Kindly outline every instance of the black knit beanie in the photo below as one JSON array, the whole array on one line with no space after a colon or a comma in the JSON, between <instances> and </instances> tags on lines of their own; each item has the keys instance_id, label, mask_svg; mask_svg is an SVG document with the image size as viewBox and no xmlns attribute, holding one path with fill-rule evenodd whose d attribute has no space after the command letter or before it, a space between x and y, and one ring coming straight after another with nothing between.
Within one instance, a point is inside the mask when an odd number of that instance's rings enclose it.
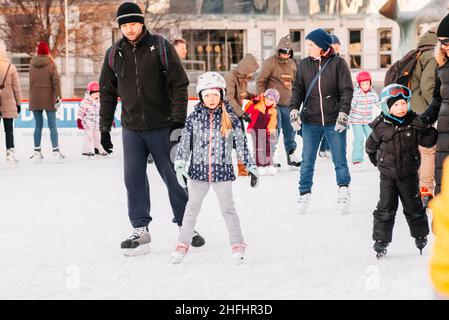
<instances>
[{"instance_id":1,"label":"black knit beanie","mask_svg":"<svg viewBox=\"0 0 449 320\"><path fill-rule=\"evenodd\" d=\"M438 27L437 32L437 36L440 37L449 37L449 14L445 17L443 18Z\"/></svg>"},{"instance_id":2,"label":"black knit beanie","mask_svg":"<svg viewBox=\"0 0 449 320\"><path fill-rule=\"evenodd\" d=\"M388 108L390 109L393 105L393 104L399 100L403 99L407 101L407 99L401 94L397 95L399 96L389 98L387 102Z\"/></svg>"},{"instance_id":3,"label":"black knit beanie","mask_svg":"<svg viewBox=\"0 0 449 320\"><path fill-rule=\"evenodd\" d=\"M135 3L130 2L126 2L121 5L120 6L117 11L117 19L116 19L119 25L119 27L124 24L129 23L136 22L144 24L144 16L139 6Z\"/></svg>"}]
</instances>

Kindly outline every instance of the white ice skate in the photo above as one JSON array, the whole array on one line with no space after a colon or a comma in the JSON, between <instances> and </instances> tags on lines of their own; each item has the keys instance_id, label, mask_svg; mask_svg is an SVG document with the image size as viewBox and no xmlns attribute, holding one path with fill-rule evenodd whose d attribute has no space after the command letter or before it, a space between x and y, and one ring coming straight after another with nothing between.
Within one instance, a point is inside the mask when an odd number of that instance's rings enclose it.
<instances>
[{"instance_id":1,"label":"white ice skate","mask_svg":"<svg viewBox=\"0 0 449 320\"><path fill-rule=\"evenodd\" d=\"M43 156L40 147L39 149L35 149L33 155L29 158L32 160L36 163L41 163L44 157Z\"/></svg>"},{"instance_id":2,"label":"white ice skate","mask_svg":"<svg viewBox=\"0 0 449 320\"><path fill-rule=\"evenodd\" d=\"M60 152L59 148L53 148L53 157L56 162L60 163L64 162L65 158L65 156Z\"/></svg>"},{"instance_id":3,"label":"white ice skate","mask_svg":"<svg viewBox=\"0 0 449 320\"><path fill-rule=\"evenodd\" d=\"M247 245L243 243L239 244L236 244L232 245L232 253L234 262L238 265L242 264L244 262L245 252Z\"/></svg>"},{"instance_id":4,"label":"white ice skate","mask_svg":"<svg viewBox=\"0 0 449 320\"><path fill-rule=\"evenodd\" d=\"M15 150L12 148L11 148L6 151L6 161L9 166L14 167L18 164L19 160L16 158L15 157Z\"/></svg>"},{"instance_id":5,"label":"white ice skate","mask_svg":"<svg viewBox=\"0 0 449 320\"><path fill-rule=\"evenodd\" d=\"M121 243L121 248L124 255L129 257L132 256L144 255L150 252L150 248L149 244L151 241L150 235L146 226L142 227L134 228L132 235L127 239Z\"/></svg>"},{"instance_id":6,"label":"white ice skate","mask_svg":"<svg viewBox=\"0 0 449 320\"><path fill-rule=\"evenodd\" d=\"M173 252L171 256L172 258L172 264L177 264L181 263L187 253L188 249L189 249L189 245L185 243L178 243L177 242L175 251Z\"/></svg>"},{"instance_id":7,"label":"white ice skate","mask_svg":"<svg viewBox=\"0 0 449 320\"><path fill-rule=\"evenodd\" d=\"M298 202L297 214L302 215L306 213L310 203L311 193L305 193L307 194L300 195Z\"/></svg>"},{"instance_id":8,"label":"white ice skate","mask_svg":"<svg viewBox=\"0 0 449 320\"><path fill-rule=\"evenodd\" d=\"M347 214L349 213L351 201L349 188L345 186L341 186L340 188L339 186L338 197L338 203L337 205L339 210L341 214Z\"/></svg>"}]
</instances>

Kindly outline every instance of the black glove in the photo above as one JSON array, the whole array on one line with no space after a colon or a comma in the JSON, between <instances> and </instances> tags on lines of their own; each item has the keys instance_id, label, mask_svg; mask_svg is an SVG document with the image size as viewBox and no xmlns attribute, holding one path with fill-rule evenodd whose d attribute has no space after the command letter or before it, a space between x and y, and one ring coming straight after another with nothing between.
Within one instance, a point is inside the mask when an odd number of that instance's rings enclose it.
<instances>
[{"instance_id":1,"label":"black glove","mask_svg":"<svg viewBox=\"0 0 449 320\"><path fill-rule=\"evenodd\" d=\"M246 112L242 115L242 119L247 122L249 123L251 122L251 118L249 114Z\"/></svg>"},{"instance_id":2,"label":"black glove","mask_svg":"<svg viewBox=\"0 0 449 320\"><path fill-rule=\"evenodd\" d=\"M372 164L376 167L377 167L377 158L376 153L368 153L368 156Z\"/></svg>"},{"instance_id":3,"label":"black glove","mask_svg":"<svg viewBox=\"0 0 449 320\"><path fill-rule=\"evenodd\" d=\"M113 151L113 145L111 141L111 137L109 132L101 132L101 144L105 151L109 154L111 154Z\"/></svg>"},{"instance_id":4,"label":"black glove","mask_svg":"<svg viewBox=\"0 0 449 320\"><path fill-rule=\"evenodd\" d=\"M17 112L20 113L21 111L21 106L19 105L17 105Z\"/></svg>"}]
</instances>

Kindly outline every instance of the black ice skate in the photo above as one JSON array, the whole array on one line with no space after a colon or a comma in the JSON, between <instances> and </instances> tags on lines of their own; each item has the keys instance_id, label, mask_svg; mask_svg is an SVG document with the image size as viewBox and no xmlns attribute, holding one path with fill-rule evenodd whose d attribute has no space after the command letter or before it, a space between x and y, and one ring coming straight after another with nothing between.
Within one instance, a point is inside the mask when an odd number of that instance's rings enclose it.
<instances>
[{"instance_id":1,"label":"black ice skate","mask_svg":"<svg viewBox=\"0 0 449 320\"><path fill-rule=\"evenodd\" d=\"M194 236L192 238L191 245L194 247L200 247L204 245L205 243L205 239L196 231L194 231Z\"/></svg>"},{"instance_id":2,"label":"black ice skate","mask_svg":"<svg viewBox=\"0 0 449 320\"><path fill-rule=\"evenodd\" d=\"M373 247L377 254L376 255L377 259L380 259L386 255L387 251L387 249L386 249L389 243L385 241L381 240L376 240Z\"/></svg>"},{"instance_id":3,"label":"black ice skate","mask_svg":"<svg viewBox=\"0 0 449 320\"><path fill-rule=\"evenodd\" d=\"M420 251L421 256L422 254L422 249L426 246L427 242L427 240L426 236L422 236L424 237L419 237L415 238L415 242L416 246Z\"/></svg>"},{"instance_id":4,"label":"black ice skate","mask_svg":"<svg viewBox=\"0 0 449 320\"><path fill-rule=\"evenodd\" d=\"M250 179L250 186L252 187L256 187L258 186L259 180L257 176L250 172L249 171Z\"/></svg>"},{"instance_id":5,"label":"black ice skate","mask_svg":"<svg viewBox=\"0 0 449 320\"><path fill-rule=\"evenodd\" d=\"M121 243L121 248L125 256L133 256L146 254L150 252L150 248L149 243L151 242L151 238L147 226L142 227L134 228L132 235L127 239Z\"/></svg>"}]
</instances>

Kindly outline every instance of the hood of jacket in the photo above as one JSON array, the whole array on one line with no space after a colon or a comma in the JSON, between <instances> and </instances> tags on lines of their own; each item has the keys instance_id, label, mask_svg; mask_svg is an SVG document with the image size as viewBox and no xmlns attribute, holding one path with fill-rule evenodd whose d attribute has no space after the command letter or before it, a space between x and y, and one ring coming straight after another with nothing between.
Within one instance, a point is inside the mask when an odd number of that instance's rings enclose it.
<instances>
[{"instance_id":1,"label":"hood of jacket","mask_svg":"<svg viewBox=\"0 0 449 320\"><path fill-rule=\"evenodd\" d=\"M427 31L420 39L418 43L418 47L424 46L435 45L437 44L438 40L436 33L431 32Z\"/></svg>"},{"instance_id":2,"label":"hood of jacket","mask_svg":"<svg viewBox=\"0 0 449 320\"><path fill-rule=\"evenodd\" d=\"M36 55L31 59L31 63L34 67L41 68L46 66L52 62L51 58L49 56L45 55Z\"/></svg>"},{"instance_id":3,"label":"hood of jacket","mask_svg":"<svg viewBox=\"0 0 449 320\"><path fill-rule=\"evenodd\" d=\"M290 59L284 59L280 58L279 50L283 48L288 48L293 50L291 43L291 40L289 36L284 36L286 37L282 37L279 41L276 50L276 56L279 60L283 61L287 61ZM292 56L291 57L292 59Z\"/></svg>"},{"instance_id":4,"label":"hood of jacket","mask_svg":"<svg viewBox=\"0 0 449 320\"><path fill-rule=\"evenodd\" d=\"M241 76L246 77L250 74L253 73L260 68L260 66L256 59L252 54L249 53L245 55L245 56L238 64L236 70L239 74Z\"/></svg>"}]
</instances>

